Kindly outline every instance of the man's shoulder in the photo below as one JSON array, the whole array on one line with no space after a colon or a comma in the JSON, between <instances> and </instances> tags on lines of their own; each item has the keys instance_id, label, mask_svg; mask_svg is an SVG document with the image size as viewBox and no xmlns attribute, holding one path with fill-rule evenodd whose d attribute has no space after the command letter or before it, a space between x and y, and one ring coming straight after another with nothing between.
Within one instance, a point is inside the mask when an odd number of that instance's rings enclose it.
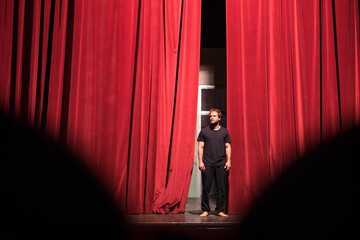
<instances>
[{"instance_id":1,"label":"man's shoulder","mask_svg":"<svg viewBox=\"0 0 360 240\"><path fill-rule=\"evenodd\" d=\"M230 137L230 133L229 133L228 129L224 128L226 127L221 127L222 131L221 134L225 136Z\"/></svg>"},{"instance_id":2,"label":"man's shoulder","mask_svg":"<svg viewBox=\"0 0 360 240\"><path fill-rule=\"evenodd\" d=\"M222 131L229 132L228 129L222 126L221 127Z\"/></svg>"},{"instance_id":3,"label":"man's shoulder","mask_svg":"<svg viewBox=\"0 0 360 240\"><path fill-rule=\"evenodd\" d=\"M207 127L203 128L202 128L198 135L197 141L206 141L204 140L208 139L209 135L209 130L206 129Z\"/></svg>"}]
</instances>

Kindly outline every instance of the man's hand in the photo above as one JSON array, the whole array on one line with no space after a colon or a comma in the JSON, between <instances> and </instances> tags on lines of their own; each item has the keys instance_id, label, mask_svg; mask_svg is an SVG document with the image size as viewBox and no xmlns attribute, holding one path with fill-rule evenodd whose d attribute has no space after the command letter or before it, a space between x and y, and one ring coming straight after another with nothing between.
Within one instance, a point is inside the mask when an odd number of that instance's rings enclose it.
<instances>
[{"instance_id":1,"label":"man's hand","mask_svg":"<svg viewBox=\"0 0 360 240\"><path fill-rule=\"evenodd\" d=\"M205 171L205 165L202 161L201 163L200 161L199 166L200 171Z\"/></svg>"},{"instance_id":2,"label":"man's hand","mask_svg":"<svg viewBox=\"0 0 360 240\"><path fill-rule=\"evenodd\" d=\"M231 162L229 161L227 161L224 167L225 170L228 171L231 169Z\"/></svg>"}]
</instances>

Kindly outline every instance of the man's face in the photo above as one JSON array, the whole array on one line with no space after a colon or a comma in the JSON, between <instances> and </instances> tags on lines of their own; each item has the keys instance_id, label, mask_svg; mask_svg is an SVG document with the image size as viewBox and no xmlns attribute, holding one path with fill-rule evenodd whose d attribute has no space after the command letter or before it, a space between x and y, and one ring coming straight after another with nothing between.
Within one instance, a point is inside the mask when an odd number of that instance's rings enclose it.
<instances>
[{"instance_id":1,"label":"man's face","mask_svg":"<svg viewBox=\"0 0 360 240\"><path fill-rule=\"evenodd\" d=\"M210 122L211 124L215 124L215 125L222 119L218 117L218 113L214 111L212 113L211 111L209 115L210 117Z\"/></svg>"}]
</instances>

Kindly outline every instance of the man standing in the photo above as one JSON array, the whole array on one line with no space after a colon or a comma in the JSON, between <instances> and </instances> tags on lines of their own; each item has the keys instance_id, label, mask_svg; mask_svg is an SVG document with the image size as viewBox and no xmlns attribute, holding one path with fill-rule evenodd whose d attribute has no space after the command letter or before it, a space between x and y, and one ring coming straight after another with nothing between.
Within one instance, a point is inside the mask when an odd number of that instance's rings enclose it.
<instances>
[{"instance_id":1,"label":"man standing","mask_svg":"<svg viewBox=\"0 0 360 240\"><path fill-rule=\"evenodd\" d=\"M225 208L226 200L225 196L227 173L231 167L231 149L230 144L231 142L228 130L220 125L219 123L222 117L222 114L220 110L211 108L209 112L210 120L210 125L202 129L199 134L197 139L198 143L198 152L199 168L202 173L202 182L203 186L201 204L201 208L203 212L200 216L204 217L208 216L210 210L209 199L209 194L213 178L215 178L217 189L216 213L220 216L227 217L225 213Z\"/></svg>"}]
</instances>

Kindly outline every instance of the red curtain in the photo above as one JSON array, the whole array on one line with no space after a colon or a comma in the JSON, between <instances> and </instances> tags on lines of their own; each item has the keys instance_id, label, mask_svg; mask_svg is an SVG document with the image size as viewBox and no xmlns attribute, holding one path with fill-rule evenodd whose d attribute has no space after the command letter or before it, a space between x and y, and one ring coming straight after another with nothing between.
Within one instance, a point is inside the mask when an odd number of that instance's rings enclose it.
<instances>
[{"instance_id":1,"label":"red curtain","mask_svg":"<svg viewBox=\"0 0 360 240\"><path fill-rule=\"evenodd\" d=\"M104 183L123 211L129 213L178 213L184 211L192 172L194 149L197 92L200 50L200 28L201 0L153 1L84 1L62 0L42 1L9 0L0 2L0 82L0 108L2 112L13 116L44 132L82 157L85 163Z\"/></svg>"},{"instance_id":2,"label":"red curtain","mask_svg":"<svg viewBox=\"0 0 360 240\"><path fill-rule=\"evenodd\" d=\"M227 47L228 127L232 137L232 168L229 178L229 213L243 213L266 186L293 161L319 144L342 132L358 126L360 121L359 50L360 45L359 10L359 2L355 0L316 1L310 0L273 1L261 0L226 0Z\"/></svg>"}]
</instances>

